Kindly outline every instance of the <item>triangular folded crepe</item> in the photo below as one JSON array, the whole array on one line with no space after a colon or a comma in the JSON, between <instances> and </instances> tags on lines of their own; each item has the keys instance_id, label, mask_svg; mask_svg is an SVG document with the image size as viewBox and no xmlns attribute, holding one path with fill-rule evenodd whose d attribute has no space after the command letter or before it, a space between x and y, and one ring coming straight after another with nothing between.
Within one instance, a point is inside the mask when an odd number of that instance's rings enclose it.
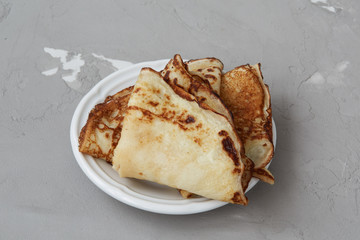
<instances>
[{"instance_id":1,"label":"triangular folded crepe","mask_svg":"<svg viewBox=\"0 0 360 240\"><path fill-rule=\"evenodd\" d=\"M82 129L79 139L79 151L83 153L91 155L93 157L103 159L110 163L112 163L113 152L121 136L122 122L127 106L128 101L133 87L129 87L111 96L107 97L105 101L95 106L90 113L86 124ZM187 67L191 68L196 67L195 75L201 76L203 80L212 81L214 89L221 86L213 83L219 83L221 79L221 71L219 79L216 72L223 67L220 60L213 58L206 58L204 59L200 59L192 60L186 63L187 66L182 65L184 70ZM190 195L184 191L180 191L185 198ZM215 89L217 93L221 89ZM210 69L216 69L213 71Z\"/></svg>"},{"instance_id":2,"label":"triangular folded crepe","mask_svg":"<svg viewBox=\"0 0 360 240\"><path fill-rule=\"evenodd\" d=\"M244 195L241 180L244 168L241 157L241 143L231 123L223 116L211 110L203 108L197 101L195 97L176 85L171 86L163 80L159 73L144 67L139 76L128 104L128 108L123 123L122 137L115 150L113 160L113 168L119 172L120 177L130 177L148 180L184 190L208 198L240 204L247 204L247 199Z\"/></svg>"},{"instance_id":3,"label":"triangular folded crepe","mask_svg":"<svg viewBox=\"0 0 360 240\"><path fill-rule=\"evenodd\" d=\"M79 138L79 151L83 153L88 154L94 157L103 159L110 163L112 162L113 152L119 140L121 135L122 123L127 106L133 87L129 87L119 92L112 96L107 97L104 102L96 105L89 114L89 116L86 124L82 129Z\"/></svg>"},{"instance_id":4,"label":"triangular folded crepe","mask_svg":"<svg viewBox=\"0 0 360 240\"><path fill-rule=\"evenodd\" d=\"M232 123L232 117L230 112L225 106L219 97L204 80L206 78L202 78L196 75L192 75L186 70L186 66L183 61L180 55L176 54L169 62L161 73L164 79L172 85L178 86L184 89L185 91L194 95L199 103L203 104L204 107L208 106L213 110L223 115ZM205 64L211 64L211 60L210 62L209 59L200 59L196 60L192 60L193 63L202 63L196 67L200 70L204 70L212 67Z\"/></svg>"},{"instance_id":5,"label":"triangular folded crepe","mask_svg":"<svg viewBox=\"0 0 360 240\"><path fill-rule=\"evenodd\" d=\"M202 58L204 59L199 59L191 60L185 63L186 67L186 68L191 75L196 76L197 76L208 82L212 89L216 94L220 95L221 75L222 77L223 64L219 59L213 58Z\"/></svg>"},{"instance_id":6,"label":"triangular folded crepe","mask_svg":"<svg viewBox=\"0 0 360 240\"><path fill-rule=\"evenodd\" d=\"M255 164L253 176L271 184L274 184L274 177L265 167L271 160L273 156L274 148L272 141L272 117L270 97L268 86L264 84L260 68L260 63L253 66L245 65L236 68L223 75L221 87L221 97L234 116L234 124L245 147L245 153Z\"/></svg>"},{"instance_id":7,"label":"triangular folded crepe","mask_svg":"<svg viewBox=\"0 0 360 240\"><path fill-rule=\"evenodd\" d=\"M90 113L86 124L82 130L79 139L79 151L83 153L91 155L93 157L103 159L112 165L113 152L120 138L121 134L123 117L124 117L130 95L133 87L130 87L119 92L112 96L107 97L105 101L95 106ZM206 96L208 96L215 99L215 101L210 101L213 105L210 104L213 109L219 111L219 107L216 105L223 105L216 94L209 89L209 83L207 78L211 81L214 77L205 74L202 79L197 79L192 85L191 92L194 93L194 91L198 92L197 95L201 96L203 102ZM192 66L197 66L197 73L200 72L215 72L211 70L207 71L205 70L220 67L222 68L222 64L219 60L212 58L208 58L206 59L202 59L190 60ZM189 74L185 68L187 67L182 62L180 55L176 55L168 64L169 67L174 61L182 67L183 73ZM179 193L185 198L190 198L193 194L179 188ZM231 114L226 108L225 111L219 113L227 116L232 122ZM190 84L190 78L197 77L194 75L182 78ZM243 179L246 179L249 164L245 164L246 168L247 169L243 175ZM245 191L248 181L243 181L244 191ZM221 76L219 77L215 75L216 82L220 82ZM203 80L207 81L205 84Z\"/></svg>"},{"instance_id":8,"label":"triangular folded crepe","mask_svg":"<svg viewBox=\"0 0 360 240\"><path fill-rule=\"evenodd\" d=\"M199 104L204 108L209 109L226 117L231 124L233 124L233 119L231 113L224 104L218 95L213 91L209 85L204 82L202 78L197 75L192 75L186 70L186 66L183 62L181 56L177 54L167 65L161 74L164 78L164 80L170 83L170 85L175 85L185 89L194 96ZM250 182L254 165L251 160L246 157L243 146L242 145L240 153L242 156L242 161L245 166L245 171L241 179L244 192L246 190L249 182ZM211 58L212 59L207 59L203 59L193 60L189 62L187 66L196 66L196 69L202 70L203 69L212 68L212 64L217 63L223 65L219 60ZM186 196L185 191L179 192L184 196ZM218 65L214 68L218 69ZM198 72L204 72L203 70ZM220 72L221 75L221 69Z\"/></svg>"}]
</instances>

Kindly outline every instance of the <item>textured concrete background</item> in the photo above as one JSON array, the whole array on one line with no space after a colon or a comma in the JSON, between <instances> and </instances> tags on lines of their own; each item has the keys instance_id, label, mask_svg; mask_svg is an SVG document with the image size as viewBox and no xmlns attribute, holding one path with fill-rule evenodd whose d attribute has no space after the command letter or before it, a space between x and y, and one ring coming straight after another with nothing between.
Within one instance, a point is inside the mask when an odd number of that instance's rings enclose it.
<instances>
[{"instance_id":1,"label":"textured concrete background","mask_svg":"<svg viewBox=\"0 0 360 240\"><path fill-rule=\"evenodd\" d=\"M202 1L60 1L48 0L26 1L12 1L0 0L0 7L0 218L0 239L69 239L73 238L106 239L255 239L357 239L360 234L360 166L359 162L360 136L360 57L360 2L356 0ZM96 83L119 67L113 66L113 59L135 62L168 58L179 52L186 59L213 56L221 59L228 70L240 64L261 62L266 83L270 86L274 116L278 130L277 152L270 168L276 179L274 187L260 183L247 194L251 203L246 207L230 205L209 212L186 216L169 216L150 213L135 209L119 202L104 193L88 180L77 164L70 147L69 128L73 113L82 96ZM62 57L55 57L56 48Z\"/></svg>"}]
</instances>

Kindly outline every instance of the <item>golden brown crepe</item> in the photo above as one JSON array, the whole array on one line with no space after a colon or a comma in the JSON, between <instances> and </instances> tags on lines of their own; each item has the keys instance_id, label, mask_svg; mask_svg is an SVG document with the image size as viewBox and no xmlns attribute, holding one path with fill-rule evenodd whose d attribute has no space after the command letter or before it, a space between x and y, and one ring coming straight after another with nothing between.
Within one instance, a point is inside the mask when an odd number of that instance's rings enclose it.
<instances>
[{"instance_id":1,"label":"golden brown crepe","mask_svg":"<svg viewBox=\"0 0 360 240\"><path fill-rule=\"evenodd\" d=\"M121 136L122 122L127 106L133 87L129 87L119 92L112 96L107 97L104 102L96 105L89 114L89 116L86 124L82 129L79 138L79 151L83 153L88 154L94 157L103 159L110 163L112 162L113 152Z\"/></svg>"},{"instance_id":2,"label":"golden brown crepe","mask_svg":"<svg viewBox=\"0 0 360 240\"><path fill-rule=\"evenodd\" d=\"M203 58L201 59L197 59L186 62L185 63L186 68L191 75L200 77L208 83L216 94L220 95L221 75L222 77L223 64L219 59L213 58Z\"/></svg>"},{"instance_id":3,"label":"golden brown crepe","mask_svg":"<svg viewBox=\"0 0 360 240\"><path fill-rule=\"evenodd\" d=\"M196 59L184 63L180 55L175 55L160 74L151 69L143 69L136 84L136 92L128 110L127 107L133 87L127 88L112 96L107 97L104 103L99 104L90 112L88 121L81 131L79 139L79 150L94 157L104 159L110 163L114 160L114 168L123 176L145 179L178 188L181 195L186 198L196 195L234 203L247 204L247 198L243 195L252 176L273 184L275 179L265 167L270 161L273 155L271 109L268 86L263 83L260 65L243 65L232 70L222 76L223 63L215 58ZM219 164L221 171L214 173ZM130 113L130 117L125 117L125 112ZM233 160L233 165L229 164L229 158ZM122 132L124 122L126 131ZM222 152L218 147L222 144ZM120 164L126 168L120 168Z\"/></svg>"},{"instance_id":4,"label":"golden brown crepe","mask_svg":"<svg viewBox=\"0 0 360 240\"><path fill-rule=\"evenodd\" d=\"M241 180L244 168L241 157L241 142L232 125L226 117L202 106L194 96L175 84L171 86L163 80L159 73L149 68L144 68L140 73L130 98L123 123L122 136L115 150L113 160L113 167L121 177L129 177L148 180L180 189L208 198L240 204L247 204L247 199L244 195Z\"/></svg>"},{"instance_id":5,"label":"golden brown crepe","mask_svg":"<svg viewBox=\"0 0 360 240\"><path fill-rule=\"evenodd\" d=\"M188 199L194 197L194 194L191 193L185 190L179 189L178 190L180 194L183 198Z\"/></svg>"},{"instance_id":6,"label":"golden brown crepe","mask_svg":"<svg viewBox=\"0 0 360 240\"><path fill-rule=\"evenodd\" d=\"M196 75L192 75L186 70L186 66L183 62L181 55L177 54L169 62L161 73L165 81L168 81L171 85L175 85L183 88L186 92L190 93L196 97L197 101L209 107L213 110L225 116L228 120L232 122L232 117L230 112L225 106L218 95L212 91L211 87L203 79ZM209 61L201 61L204 59L199 59L197 60L191 60L195 63L199 62L203 63L197 67L200 71L203 67L205 70L208 66L204 63L212 63Z\"/></svg>"},{"instance_id":7,"label":"golden brown crepe","mask_svg":"<svg viewBox=\"0 0 360 240\"><path fill-rule=\"evenodd\" d=\"M233 119L231 114L220 98L203 79L196 75L192 75L186 70L186 66L183 62L181 56L177 54L167 65L161 73L165 81L169 82L171 86L172 85L178 86L182 88L193 95L196 99L199 104L204 108L210 109L226 117L233 126ZM251 160L246 157L243 146L242 145L240 153L242 156L242 161L245 166L245 171L241 180L244 192L247 188L249 182L250 182L254 165ZM213 62L223 65L220 61L215 59L207 59L203 59L193 60L187 63L189 67L189 65L195 67L199 70L209 68L206 64L210 64ZM185 191L181 191L182 195L186 197ZM203 70L198 72L204 72ZM221 75L221 69L220 72Z\"/></svg>"},{"instance_id":8,"label":"golden brown crepe","mask_svg":"<svg viewBox=\"0 0 360 240\"><path fill-rule=\"evenodd\" d=\"M121 135L122 121L127 107L127 103L133 86L119 92L113 96L109 96L103 103L96 105L89 115L86 125L82 129L79 139L79 151L83 153L91 155L93 157L103 159L112 164L113 151L119 140ZM212 80L213 83L220 82L221 79L215 73L208 69L222 69L222 64L220 60L213 58L208 58L204 59L198 59L187 62L188 66L196 66L198 72L204 73L209 72L209 74L202 74L203 79L207 79ZM189 194L181 194L184 196L189 196ZM187 71L184 65L183 69ZM220 89L215 90L220 92ZM216 85L219 88L221 87Z\"/></svg>"},{"instance_id":9,"label":"golden brown crepe","mask_svg":"<svg viewBox=\"0 0 360 240\"><path fill-rule=\"evenodd\" d=\"M180 87L188 93L191 86L192 78L192 76L187 70L180 55L176 54L173 59L170 59L170 60L165 67L161 72L161 76L172 85L174 85Z\"/></svg>"},{"instance_id":10,"label":"golden brown crepe","mask_svg":"<svg viewBox=\"0 0 360 240\"><path fill-rule=\"evenodd\" d=\"M90 114L87 123L83 128L79 140L79 150L94 157L103 159L112 165L113 152L121 136L122 122L127 106L127 103L129 99L132 88L130 89L125 89L121 91L113 96L109 96L105 102L96 106L95 107ZM116 121L116 125L112 124L112 128L106 129L106 133L110 131L117 134L105 134L99 134L105 130L98 127L103 126L104 122L109 122L110 117L112 122ZM185 198L189 198L194 195L184 190L179 189L179 193ZM199 67L207 68L212 67L205 64L206 62L210 64L214 59L207 59ZM180 55L179 55L173 59L179 59L180 57L181 64L184 68ZM194 63L202 60L201 58L196 60L192 60ZM217 81L221 81L218 78ZM112 101L116 99L116 102ZM228 110L226 114L229 114ZM109 136L115 136L112 138Z\"/></svg>"},{"instance_id":11,"label":"golden brown crepe","mask_svg":"<svg viewBox=\"0 0 360 240\"><path fill-rule=\"evenodd\" d=\"M268 86L264 84L260 68L260 64L254 65L243 65L232 70L223 75L221 87L221 97L234 116L234 124L245 147L245 154L255 163L253 176L271 184L274 184L274 177L265 167L272 160L274 149L272 141L272 117L270 97Z\"/></svg>"}]
</instances>

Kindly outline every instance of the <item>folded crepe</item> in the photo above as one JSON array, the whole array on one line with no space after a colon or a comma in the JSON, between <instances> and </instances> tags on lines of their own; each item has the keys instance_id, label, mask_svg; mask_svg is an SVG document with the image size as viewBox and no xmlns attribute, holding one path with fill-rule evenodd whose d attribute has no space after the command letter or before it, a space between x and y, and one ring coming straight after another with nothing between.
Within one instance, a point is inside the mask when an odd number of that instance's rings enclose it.
<instances>
[{"instance_id":1,"label":"folded crepe","mask_svg":"<svg viewBox=\"0 0 360 240\"><path fill-rule=\"evenodd\" d=\"M147 180L184 190L198 195L217 200L246 205L248 200L244 195L241 179L244 172L244 167L241 154L242 148L240 140L230 121L225 117L202 104L189 91L191 84L183 80L183 74L181 70L175 69L168 74L175 74L177 81L166 83L159 73L149 68L145 68L141 71L130 98L123 123L122 136L114 152L113 167L121 177L129 177ZM184 82L183 86L179 86L179 82Z\"/></svg>"},{"instance_id":2,"label":"folded crepe","mask_svg":"<svg viewBox=\"0 0 360 240\"><path fill-rule=\"evenodd\" d=\"M204 107L209 107L213 110L225 116L228 120L232 122L232 117L230 112L225 106L218 95L214 92L211 86L207 84L207 81L205 77L200 77L197 75L193 75L186 69L192 62L195 63L201 62L202 64L196 67L200 70L210 68L206 63L212 63L207 59L203 59L193 60L185 65L180 55L176 54L169 62L161 73L165 81L169 82L169 84L177 86L194 95L199 103L203 104ZM220 91L220 85L218 86L216 85L214 89ZM220 73L220 77L217 81L219 84L221 80L221 71Z\"/></svg>"},{"instance_id":3,"label":"folded crepe","mask_svg":"<svg viewBox=\"0 0 360 240\"><path fill-rule=\"evenodd\" d=\"M93 157L103 159L111 164L112 162L113 152L121 136L122 122L127 106L128 101L133 88L133 85L111 96L108 96L104 102L96 105L91 111L84 127L82 128L79 139L79 151L92 156ZM220 91L220 84L216 84L221 82L221 71L220 76L216 73L217 69L223 68L220 60L213 58L208 58L204 59L200 59L192 60L186 63L190 70L196 66L195 74L200 75L204 81L211 82L213 87L216 92ZM181 195L186 198L187 198L191 195L185 191L180 191ZM216 69L213 71L210 69Z\"/></svg>"},{"instance_id":4,"label":"folded crepe","mask_svg":"<svg viewBox=\"0 0 360 240\"><path fill-rule=\"evenodd\" d=\"M240 146L239 150L244 169L241 175L241 184L244 193L252 176L254 176L266 182L273 183L274 179L270 172L264 167L271 159L273 153L270 96L267 87L262 81L260 65L250 66L240 66L221 77L223 66L220 60L213 58L191 60L184 63L179 55L175 55L161 73L170 86L177 94L195 101L201 108L224 116L236 129L242 140L247 145ZM81 132L79 139L79 150L94 157L104 159L110 163L112 163L115 148L120 140L123 121L133 86L107 98L103 103L99 104L90 112L88 120ZM180 194L186 199L194 195L188 191L179 189ZM249 117L259 112L259 108L263 108L261 120L257 117ZM246 155L255 160L258 165L254 171L254 163ZM234 111L235 122L229 110ZM221 100L218 95L221 89ZM224 104L224 100L229 109Z\"/></svg>"},{"instance_id":5,"label":"folded crepe","mask_svg":"<svg viewBox=\"0 0 360 240\"><path fill-rule=\"evenodd\" d=\"M217 94L213 90L220 92L220 89L216 89L221 85L215 85L212 87L208 84L205 76L200 77L197 75L192 75L185 69L190 68L201 70L204 69L220 69L220 75L215 78L219 84L221 80L221 73L222 65L221 61L214 58L192 60L184 64L181 56L177 54L169 62L161 73L165 81L166 81L172 86L176 86L180 87L193 95L202 108L208 109L224 116L233 126L233 118L231 113ZM252 161L246 157L244 149L240 141L241 147L241 159L245 167L245 171L242 175L242 180L243 191L245 192L251 179L254 165ZM186 191L179 191L185 198L187 195ZM214 67L214 63L219 64ZM208 72L206 71L197 71L200 72ZM219 68L221 63L221 69Z\"/></svg>"},{"instance_id":6,"label":"folded crepe","mask_svg":"<svg viewBox=\"0 0 360 240\"><path fill-rule=\"evenodd\" d=\"M79 151L97 158L103 159L112 165L113 152L121 136L122 122L127 106L128 101L133 88L133 86L119 92L112 96L108 96L104 102L95 106L90 113L86 124L82 130L79 139ZM218 93L220 90L220 85L214 83L220 83L221 79L221 69L219 74L215 74L216 70L222 68L222 64L220 60L213 58L207 58L205 59L200 59L192 60L186 63L190 66L196 66L196 75L199 72L205 73L209 72L209 74L198 74L203 78L196 80L202 84L207 86L203 87L197 87L200 83L194 84L191 90L192 92L196 91L200 93L204 88L206 92L211 92L211 97L216 99L213 104L222 104L217 95L209 89L212 89L209 82L213 83L213 87ZM167 66L170 66L173 61L181 63L182 70L188 74L187 66L183 64L180 55L175 55L174 59L171 60ZM184 190L179 189L179 193L185 198L189 198L194 195ZM197 76L193 75L186 79L190 84L190 79ZM226 110L227 117L229 117L231 113ZM248 174L244 173L243 178ZM247 184L242 184L246 188Z\"/></svg>"},{"instance_id":7,"label":"folded crepe","mask_svg":"<svg viewBox=\"0 0 360 240\"><path fill-rule=\"evenodd\" d=\"M85 125L82 129L78 140L79 142L79 151L83 153L88 154L94 157L103 159L110 163L112 162L113 152L121 136L122 123L133 86L131 86L111 96L108 96L103 103L98 104L93 108L89 114L88 119Z\"/></svg>"},{"instance_id":8,"label":"folded crepe","mask_svg":"<svg viewBox=\"0 0 360 240\"><path fill-rule=\"evenodd\" d=\"M223 64L219 59L213 58L202 58L204 59L199 59L191 60L185 63L185 66L189 73L194 76L197 76L204 80L209 85L216 94L220 95L221 75L222 77Z\"/></svg>"},{"instance_id":9,"label":"folded crepe","mask_svg":"<svg viewBox=\"0 0 360 240\"><path fill-rule=\"evenodd\" d=\"M272 117L270 97L268 86L264 84L260 68L260 64L254 65L243 65L232 70L223 75L221 86L221 98L233 114L235 127L245 147L245 154L255 163L253 175L263 181L272 184L274 183L274 178L270 172L265 168L273 157L274 149L272 138Z\"/></svg>"}]
</instances>

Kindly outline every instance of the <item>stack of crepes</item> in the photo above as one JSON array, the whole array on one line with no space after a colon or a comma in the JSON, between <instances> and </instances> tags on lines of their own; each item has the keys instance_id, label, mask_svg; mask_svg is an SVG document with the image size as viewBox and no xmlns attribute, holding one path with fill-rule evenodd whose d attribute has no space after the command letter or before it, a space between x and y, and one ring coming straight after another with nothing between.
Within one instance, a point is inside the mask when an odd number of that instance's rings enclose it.
<instances>
[{"instance_id":1,"label":"stack of crepes","mask_svg":"<svg viewBox=\"0 0 360 240\"><path fill-rule=\"evenodd\" d=\"M196 59L184 62L180 55L175 55L160 73L148 67L142 69L134 86L125 89L112 96L107 97L103 103L96 105L89 115L88 121L81 131L79 139L79 150L94 157L104 159L110 163L120 176L147 180L179 189L183 197L190 197L194 194L212 199L246 205L249 199L244 195L252 176L273 185L275 179L266 167L272 158L274 150L272 139L272 117L269 91L268 86L264 84L259 64L253 65L243 65L223 74L223 63L215 58Z\"/></svg>"}]
</instances>

